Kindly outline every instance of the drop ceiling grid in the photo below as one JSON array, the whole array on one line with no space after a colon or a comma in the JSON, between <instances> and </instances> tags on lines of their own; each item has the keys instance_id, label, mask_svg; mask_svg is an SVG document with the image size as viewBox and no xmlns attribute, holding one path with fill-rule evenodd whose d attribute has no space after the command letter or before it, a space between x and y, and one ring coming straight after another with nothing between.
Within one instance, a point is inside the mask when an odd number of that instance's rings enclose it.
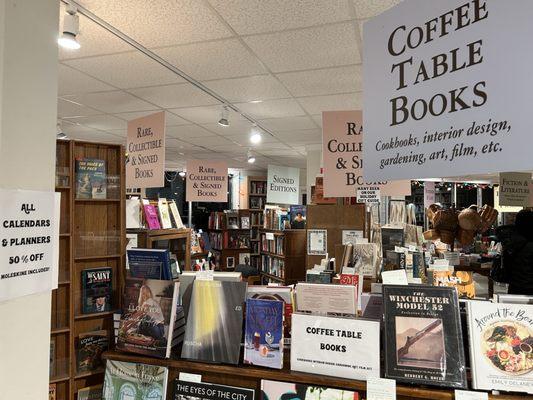
<instances>
[{"instance_id":1,"label":"drop ceiling grid","mask_svg":"<svg viewBox=\"0 0 533 400\"><path fill-rule=\"evenodd\" d=\"M80 0L90 10L159 54L168 54L174 65L181 69L187 62L182 56L197 53L189 62L188 73L254 116L277 136L286 147L278 150L279 160L289 160L286 149L292 149L297 156L304 156L302 141L307 144L301 134L321 127L320 111L333 107L355 107L361 105L361 26L363 21L396 4L400 0L382 0L378 1L354 0L324 1L304 0L297 2L250 0L227 0L177 1L170 7L166 1L146 2L142 0L115 0L112 5L104 0ZM102 52L97 51L101 36L112 36L92 22L92 27L80 21L82 28L80 39L89 38L95 43L76 57L61 55L64 84L80 78L78 88L70 90L64 86L60 93L65 98L88 108L93 115L86 118L88 122L97 112L123 121L124 133L127 120L152 110L162 109L172 114L173 126L193 125L212 134L213 141L200 139L214 153L219 146L212 143L231 143L245 154L248 147L239 142L244 126L235 133L225 132L214 125L216 120L196 120L185 115L195 108L205 108L211 105L188 101L195 96L181 95L188 100L181 103L158 101L158 92L166 90L171 99L173 89L186 84L157 67L151 68L152 61L146 57L143 62L135 50L117 43L104 44ZM188 32L177 39L168 33L180 33L175 19L164 19L163 29L155 29L142 19L130 18L149 3L152 10L164 3L166 9L155 12L162 19L161 12L179 14L176 10L184 5L186 24L180 26ZM247 65L231 69L231 58L209 64L198 49L207 49L213 54L230 54ZM115 124L106 128L105 124L90 124L100 131L121 139ZM276 145L269 150L266 143L254 150L260 157L275 157ZM125 107L109 100L117 97L117 93L92 95L88 92L124 92ZM312 54L317 43L322 43L322 55L301 53L300 47ZM202 26L202 21L211 21L215 28ZM309 139L311 145L317 136L313 134ZM346 50L335 52L332 46ZM189 138L177 138L185 143ZM124 14L125 6L132 9ZM115 23L119 15L122 23ZM263 100L255 105L252 100ZM132 64L136 70L129 73Z\"/></svg>"}]
</instances>

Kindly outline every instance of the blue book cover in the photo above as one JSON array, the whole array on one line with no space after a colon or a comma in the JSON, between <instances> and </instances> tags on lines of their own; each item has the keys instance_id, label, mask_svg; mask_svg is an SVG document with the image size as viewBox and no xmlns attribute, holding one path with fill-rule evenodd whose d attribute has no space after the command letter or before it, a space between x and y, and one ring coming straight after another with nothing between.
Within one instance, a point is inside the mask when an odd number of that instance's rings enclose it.
<instances>
[{"instance_id":1,"label":"blue book cover","mask_svg":"<svg viewBox=\"0 0 533 400\"><path fill-rule=\"evenodd\" d=\"M168 249L142 249L137 248L133 249L128 249L127 254L131 277L150 279L172 280L172 276L170 259L170 255Z\"/></svg>"},{"instance_id":2,"label":"blue book cover","mask_svg":"<svg viewBox=\"0 0 533 400\"><path fill-rule=\"evenodd\" d=\"M246 301L246 319L245 340L244 363L272 368L283 369L283 329L284 301L254 299L252 298Z\"/></svg>"},{"instance_id":3,"label":"blue book cover","mask_svg":"<svg viewBox=\"0 0 533 400\"><path fill-rule=\"evenodd\" d=\"M306 229L306 206L302 205L291 205L290 208L290 221L291 229Z\"/></svg>"}]
</instances>

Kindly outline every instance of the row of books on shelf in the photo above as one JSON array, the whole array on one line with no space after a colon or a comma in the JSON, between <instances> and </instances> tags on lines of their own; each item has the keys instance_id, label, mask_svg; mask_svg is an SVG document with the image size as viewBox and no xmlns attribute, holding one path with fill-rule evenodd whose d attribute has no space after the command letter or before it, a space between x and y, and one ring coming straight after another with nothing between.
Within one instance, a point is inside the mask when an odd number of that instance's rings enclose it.
<instances>
[{"instance_id":1,"label":"row of books on shelf","mask_svg":"<svg viewBox=\"0 0 533 400\"><path fill-rule=\"evenodd\" d=\"M211 212L208 222L208 229L217 229L221 230L226 229L250 229L250 219L252 217L248 214L244 215L237 210L227 210L223 212Z\"/></svg>"},{"instance_id":2,"label":"row of books on shelf","mask_svg":"<svg viewBox=\"0 0 533 400\"><path fill-rule=\"evenodd\" d=\"M183 229L185 228L175 201L164 198L160 198L156 201L152 201L148 199L142 199L138 197L132 197L126 201L126 228L131 229L139 229L146 228L150 230L171 229Z\"/></svg>"},{"instance_id":3,"label":"row of books on shelf","mask_svg":"<svg viewBox=\"0 0 533 400\"><path fill-rule=\"evenodd\" d=\"M114 394L119 393L132 393L132 400L135 393L148 393L151 397L142 397L148 399L163 400L167 398L178 400L203 400L226 399L255 400L255 389L209 383L198 380L182 380L178 377L169 383L169 370L165 367L139 363L132 363L123 361L109 360L107 363L104 388L100 388L101 392L99 399L110 400L115 399ZM322 399L359 400L358 393L354 391L270 380L262 379L260 400L318 400Z\"/></svg>"},{"instance_id":4,"label":"row of books on shelf","mask_svg":"<svg viewBox=\"0 0 533 400\"><path fill-rule=\"evenodd\" d=\"M284 260L277 257L273 257L269 255L264 255L264 253L261 257L261 270L262 272L279 278L284 279L285 275L285 270L284 266L285 264Z\"/></svg>"},{"instance_id":5,"label":"row of books on shelf","mask_svg":"<svg viewBox=\"0 0 533 400\"><path fill-rule=\"evenodd\" d=\"M266 205L264 212L264 217L263 228L273 230L298 229L305 229L306 225L306 207L299 205L292 206L288 209L272 205Z\"/></svg>"},{"instance_id":6,"label":"row of books on shelf","mask_svg":"<svg viewBox=\"0 0 533 400\"><path fill-rule=\"evenodd\" d=\"M240 274L214 273L207 279L201 274L187 273L180 276L180 282L163 281L155 283L147 279L127 279L124 297L124 308L118 327L118 349L163 358L171 356L170 349L175 348L173 356L212 363L246 364L279 369L283 368L284 349L290 340L290 369L297 371L360 380L384 377L409 384L467 388L467 367L471 368L473 389L533 392L533 298L520 295L517 300L528 304L516 304L474 300L459 300L456 288L421 285L374 285L372 293L361 293L362 282L359 276L341 277L339 284L297 283L295 287L275 286L249 286L240 280ZM178 333L170 322L180 320Z\"/></svg>"},{"instance_id":7,"label":"row of books on shelf","mask_svg":"<svg viewBox=\"0 0 533 400\"><path fill-rule=\"evenodd\" d=\"M250 196L249 199L249 208L253 210L260 210L264 208L266 204L266 197L264 196L258 197Z\"/></svg>"},{"instance_id":8,"label":"row of books on shelf","mask_svg":"<svg viewBox=\"0 0 533 400\"><path fill-rule=\"evenodd\" d=\"M261 251L267 252L275 254L282 256L284 255L284 243L285 239L284 236L280 236L276 235L272 239L268 239L266 233L261 233L260 235Z\"/></svg>"},{"instance_id":9,"label":"row of books on shelf","mask_svg":"<svg viewBox=\"0 0 533 400\"><path fill-rule=\"evenodd\" d=\"M246 249L250 248L250 232L245 232L226 231L222 232L209 232L208 236L212 248L220 250L225 249Z\"/></svg>"},{"instance_id":10,"label":"row of books on shelf","mask_svg":"<svg viewBox=\"0 0 533 400\"><path fill-rule=\"evenodd\" d=\"M250 184L250 191L249 195L251 196L258 195L262 195L266 194L267 181L251 181Z\"/></svg>"},{"instance_id":11,"label":"row of books on shelf","mask_svg":"<svg viewBox=\"0 0 533 400\"><path fill-rule=\"evenodd\" d=\"M264 216L263 212L251 212L250 215L250 222L252 227L254 227L263 226L264 220Z\"/></svg>"}]
</instances>

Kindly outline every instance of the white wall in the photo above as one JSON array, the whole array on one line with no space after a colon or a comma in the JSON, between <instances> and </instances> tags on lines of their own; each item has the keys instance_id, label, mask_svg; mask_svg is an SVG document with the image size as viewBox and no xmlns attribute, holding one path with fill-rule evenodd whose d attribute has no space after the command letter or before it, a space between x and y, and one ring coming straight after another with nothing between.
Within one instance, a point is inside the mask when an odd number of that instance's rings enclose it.
<instances>
[{"instance_id":1,"label":"white wall","mask_svg":"<svg viewBox=\"0 0 533 400\"><path fill-rule=\"evenodd\" d=\"M53 190L54 186L57 91L57 33L59 0L0 0L0 187L39 190ZM51 297L49 292L0 303L0 399L33 400L48 400L48 378Z\"/></svg>"}]
</instances>

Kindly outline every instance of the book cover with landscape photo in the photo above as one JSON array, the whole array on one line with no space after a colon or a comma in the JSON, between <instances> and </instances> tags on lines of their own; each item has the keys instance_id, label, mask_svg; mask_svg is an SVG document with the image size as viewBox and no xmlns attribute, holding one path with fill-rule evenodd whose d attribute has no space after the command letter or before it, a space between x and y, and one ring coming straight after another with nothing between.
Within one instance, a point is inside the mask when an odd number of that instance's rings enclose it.
<instances>
[{"instance_id":1,"label":"book cover with landscape photo","mask_svg":"<svg viewBox=\"0 0 533 400\"><path fill-rule=\"evenodd\" d=\"M144 399L157 400L164 400L167 398L166 393L168 378L168 369L164 367L139 363L135 363L107 360L106 365L102 400L140 400Z\"/></svg>"},{"instance_id":2,"label":"book cover with landscape photo","mask_svg":"<svg viewBox=\"0 0 533 400\"><path fill-rule=\"evenodd\" d=\"M285 306L283 301L252 299L246 300L246 317L245 336L244 363L254 365L262 366L279 369L283 368L283 319Z\"/></svg>"},{"instance_id":3,"label":"book cover with landscape photo","mask_svg":"<svg viewBox=\"0 0 533 400\"><path fill-rule=\"evenodd\" d=\"M472 381L474 389L526 392L533 395L533 305L521 304L493 303L484 301L469 301L467 303L472 375Z\"/></svg>"},{"instance_id":4,"label":"book cover with landscape photo","mask_svg":"<svg viewBox=\"0 0 533 400\"><path fill-rule=\"evenodd\" d=\"M466 388L466 370L457 292L454 288L444 287L421 286L383 285L385 347L385 377L409 383Z\"/></svg>"},{"instance_id":5,"label":"book cover with landscape photo","mask_svg":"<svg viewBox=\"0 0 533 400\"><path fill-rule=\"evenodd\" d=\"M162 358L169 358L172 346L174 331L174 326L177 316L177 306L179 286L178 282L137 278L127 278L124 291L123 308L118 334L117 349Z\"/></svg>"},{"instance_id":6,"label":"book cover with landscape photo","mask_svg":"<svg viewBox=\"0 0 533 400\"><path fill-rule=\"evenodd\" d=\"M182 349L182 358L219 363L238 364L240 352L243 323L243 308L246 292L246 282L194 280L188 316L185 337Z\"/></svg>"},{"instance_id":7,"label":"book cover with landscape photo","mask_svg":"<svg viewBox=\"0 0 533 400\"><path fill-rule=\"evenodd\" d=\"M107 187L106 164L105 160L97 159L84 158L75 160L76 182L76 199L106 199L107 195Z\"/></svg>"}]
</instances>

